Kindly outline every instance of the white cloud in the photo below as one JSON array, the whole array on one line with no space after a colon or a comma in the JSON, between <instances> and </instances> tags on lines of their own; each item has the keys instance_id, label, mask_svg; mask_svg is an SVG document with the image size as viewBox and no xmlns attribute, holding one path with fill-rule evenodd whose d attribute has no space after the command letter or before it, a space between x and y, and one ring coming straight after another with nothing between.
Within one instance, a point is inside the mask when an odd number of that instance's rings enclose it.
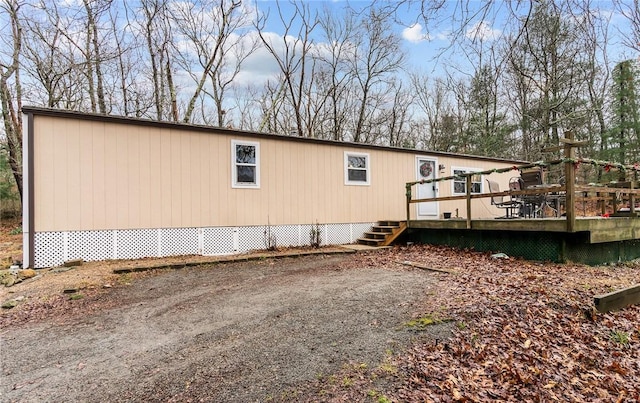
<instances>
[{"instance_id":1,"label":"white cloud","mask_svg":"<svg viewBox=\"0 0 640 403\"><path fill-rule=\"evenodd\" d=\"M474 40L478 39L484 41L497 39L501 35L502 31L501 30L492 28L491 25L484 21L480 21L469 28L466 32L465 36L469 39Z\"/></svg>"},{"instance_id":2,"label":"white cloud","mask_svg":"<svg viewBox=\"0 0 640 403\"><path fill-rule=\"evenodd\" d=\"M423 32L423 28L420 24L416 23L411 26L403 29L402 33L402 37L406 40L413 43L418 43L430 39L429 35L425 32Z\"/></svg>"},{"instance_id":3,"label":"white cloud","mask_svg":"<svg viewBox=\"0 0 640 403\"><path fill-rule=\"evenodd\" d=\"M443 41L450 41L452 35L450 31L440 31L436 36L437 39Z\"/></svg>"},{"instance_id":4,"label":"white cloud","mask_svg":"<svg viewBox=\"0 0 640 403\"><path fill-rule=\"evenodd\" d=\"M243 86L251 84L258 86L262 86L268 81L277 78L280 72L280 68L274 58L274 57L260 41L257 32L253 31L244 39L248 42L253 41L258 41L258 48L243 61L241 70L234 81L234 85ZM262 34L278 54L282 55L284 52L283 36L272 32L266 32Z\"/></svg>"},{"instance_id":5,"label":"white cloud","mask_svg":"<svg viewBox=\"0 0 640 403\"><path fill-rule=\"evenodd\" d=\"M240 86L251 85L262 86L268 81L277 78L280 73L280 70L278 65L271 54L264 48L260 48L249 56L242 65L242 68L238 75L234 80L234 85Z\"/></svg>"}]
</instances>

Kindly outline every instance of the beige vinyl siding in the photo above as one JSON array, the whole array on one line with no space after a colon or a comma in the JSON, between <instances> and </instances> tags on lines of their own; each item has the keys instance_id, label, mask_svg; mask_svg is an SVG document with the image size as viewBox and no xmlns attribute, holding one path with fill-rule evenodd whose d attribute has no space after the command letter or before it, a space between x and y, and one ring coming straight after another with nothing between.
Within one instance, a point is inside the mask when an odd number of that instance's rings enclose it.
<instances>
[{"instance_id":1,"label":"beige vinyl siding","mask_svg":"<svg viewBox=\"0 0 640 403\"><path fill-rule=\"evenodd\" d=\"M240 132L191 130L187 128L86 120L63 117L34 115L34 186L36 231L58 231L260 225L367 222L383 219L405 219L405 182L416 180L415 153L384 149L354 147L349 145L297 141L267 136L254 136ZM260 188L232 188L232 140L255 142L260 146ZM344 152L368 153L370 182L368 186L351 186L344 183ZM450 175L452 166L488 169L505 166L507 163L437 156L438 163L446 166L445 172L437 175ZM474 216L498 215L500 211L491 208L488 198L484 204L474 204ZM440 203L440 212L458 210L464 216L465 202ZM441 182L439 196L451 195L451 182ZM499 175L500 186L506 188L510 175Z\"/></svg>"},{"instance_id":2,"label":"beige vinyl siding","mask_svg":"<svg viewBox=\"0 0 640 403\"><path fill-rule=\"evenodd\" d=\"M462 160L458 158L440 157L437 163L446 165L444 173L438 173L438 176L449 176L453 175L453 167L460 168L472 168L475 170L482 171L511 166L505 163L501 164L490 161L478 161ZM490 198L483 198L481 199L475 199L472 203L472 217L477 218L481 217L490 218L504 215L505 211L492 206ZM520 175L517 170L504 173L495 173L488 176L483 174L481 180L483 193L488 192L487 183L487 177L498 182L502 191L508 189L508 184L511 177ZM466 217L466 200L456 200L448 202L441 207L440 212L450 212L455 216L456 207L460 216ZM453 195L453 181L445 181L439 183L439 196L449 196Z\"/></svg>"}]
</instances>

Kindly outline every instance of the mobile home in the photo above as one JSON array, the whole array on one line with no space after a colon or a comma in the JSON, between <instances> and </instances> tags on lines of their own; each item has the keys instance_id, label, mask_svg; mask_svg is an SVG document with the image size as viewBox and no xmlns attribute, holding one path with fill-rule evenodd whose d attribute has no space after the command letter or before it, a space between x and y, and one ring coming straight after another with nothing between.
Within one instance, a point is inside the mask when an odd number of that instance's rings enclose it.
<instances>
[{"instance_id":1,"label":"mobile home","mask_svg":"<svg viewBox=\"0 0 640 403\"><path fill-rule=\"evenodd\" d=\"M230 254L265 248L265 228L272 233L278 246L308 246L311 226L320 225L322 244L352 243L379 220L406 220L405 182L514 165L514 161L463 155L295 137L204 126L25 107L23 145L24 206L23 210L24 266L37 268L55 266L72 259L95 260L140 258L157 256ZM413 204L411 214L418 219L441 219L444 213L464 212L464 200ZM424 198L465 193L465 182L452 181L418 186L418 196ZM504 214L490 204L490 199L474 204L473 216L489 218ZM486 182L479 174L472 182L473 192L483 192ZM510 173L491 175L503 188L508 185Z\"/></svg>"}]
</instances>

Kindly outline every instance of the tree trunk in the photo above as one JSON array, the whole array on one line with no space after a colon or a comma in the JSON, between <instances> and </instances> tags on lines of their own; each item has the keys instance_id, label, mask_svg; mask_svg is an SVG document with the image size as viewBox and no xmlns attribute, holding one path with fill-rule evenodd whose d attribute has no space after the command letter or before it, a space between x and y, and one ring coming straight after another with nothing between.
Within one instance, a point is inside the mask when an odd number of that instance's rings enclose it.
<instances>
[{"instance_id":1,"label":"tree trunk","mask_svg":"<svg viewBox=\"0 0 640 403\"><path fill-rule=\"evenodd\" d=\"M2 115L7 143L8 159L12 172L21 200L23 196L22 159L22 117L21 113L22 103L22 90L20 76L20 56L22 45L22 30L19 19L18 13L20 6L17 1L8 0L3 7L9 15L12 32L13 49L10 64L6 65L0 64L0 104L2 107ZM13 95L10 89L9 80L13 75L14 79L15 92Z\"/></svg>"}]
</instances>

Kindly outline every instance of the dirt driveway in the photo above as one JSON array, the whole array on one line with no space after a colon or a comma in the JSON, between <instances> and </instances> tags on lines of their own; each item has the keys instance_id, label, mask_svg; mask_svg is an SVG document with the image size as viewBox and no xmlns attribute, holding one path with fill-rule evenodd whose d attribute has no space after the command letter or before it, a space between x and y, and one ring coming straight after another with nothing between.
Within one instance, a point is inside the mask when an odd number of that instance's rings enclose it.
<instances>
[{"instance_id":1,"label":"dirt driveway","mask_svg":"<svg viewBox=\"0 0 640 403\"><path fill-rule=\"evenodd\" d=\"M421 302L437 286L429 272L408 268L386 268L370 266L351 256L318 256L213 265L180 270L167 270L137 279L127 286L118 286L96 296L89 314L73 315L1 329L2 380L0 401L199 401L238 402L288 400L299 386L336 371L348 363L372 366L379 365L390 351L397 351L417 337L446 337L449 331L445 325L430 327L430 334L413 332L404 325L413 315L421 311Z\"/></svg>"}]
</instances>

